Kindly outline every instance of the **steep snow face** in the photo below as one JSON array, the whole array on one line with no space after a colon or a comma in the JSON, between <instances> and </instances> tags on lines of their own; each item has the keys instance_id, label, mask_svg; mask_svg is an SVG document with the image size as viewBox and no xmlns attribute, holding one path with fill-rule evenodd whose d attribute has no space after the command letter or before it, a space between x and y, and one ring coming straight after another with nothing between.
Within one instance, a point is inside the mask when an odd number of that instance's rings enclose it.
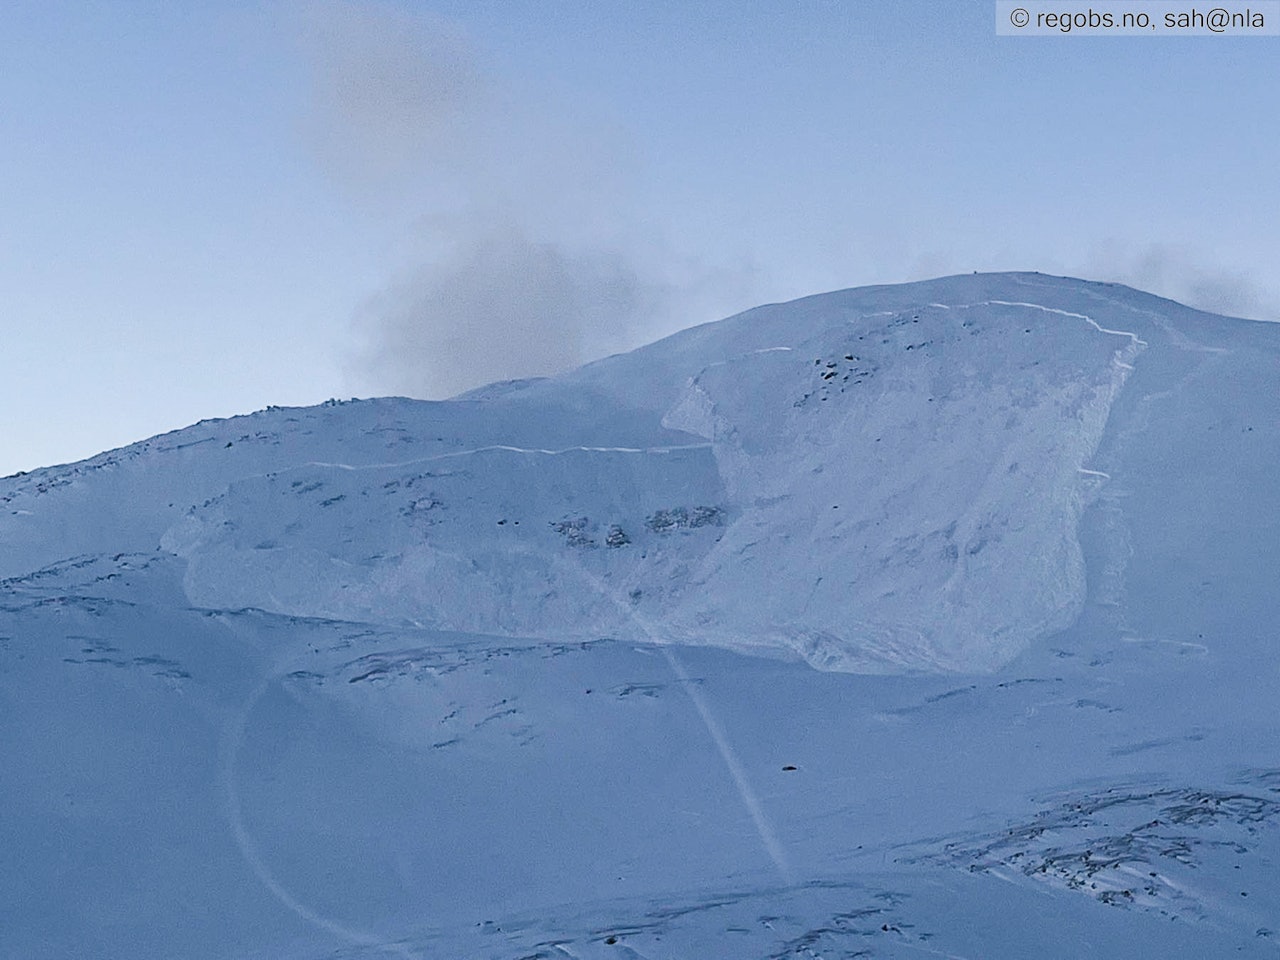
<instances>
[{"instance_id":1,"label":"steep snow face","mask_svg":"<svg viewBox=\"0 0 1280 960\"><path fill-rule=\"evenodd\" d=\"M684 442L650 417L609 406L592 406L572 397L566 410L555 399L539 405L539 418L531 431L483 402L438 403L391 398L350 402L330 401L313 408L274 408L225 420L210 420L74 464L47 468L0 479L0 576L15 576L79 554L154 549L165 531L195 506L213 498L240 480L315 463L361 465L406 463L536 437L535 445L559 449L579 444L643 446Z\"/></svg>"},{"instance_id":2,"label":"steep snow face","mask_svg":"<svg viewBox=\"0 0 1280 960\"><path fill-rule=\"evenodd\" d=\"M1145 342L1130 332L1101 330L1081 314L1001 301L975 304L929 304L845 322L781 350L755 353L696 375L665 423L713 438L723 476L744 514L700 565L698 595L687 615L729 633L764 632L773 642L798 644L812 663L840 669L991 669L1037 637L1069 624L1085 598L1084 566L1076 530L1092 484L1089 466L1115 398ZM765 596L767 606L747 602Z\"/></svg>"},{"instance_id":3,"label":"steep snow face","mask_svg":"<svg viewBox=\"0 0 1280 960\"><path fill-rule=\"evenodd\" d=\"M453 405L485 411L505 442L468 444L391 463L364 457L313 461L236 482L173 526L162 542L188 559L187 591L194 604L548 638L644 635L638 624L660 619L664 639L796 653L820 668L877 672L993 669L1037 638L1069 625L1083 603L1087 583L1077 528L1100 476L1091 464L1115 400L1148 342L1150 322L1128 307L1098 297L1095 285L985 277L821 297L743 315L558 379L508 385L464 403L437 405L446 423ZM586 428L589 418L617 425L608 441ZM561 446L579 423L586 442Z\"/></svg>"},{"instance_id":4,"label":"steep snow face","mask_svg":"<svg viewBox=\"0 0 1280 960\"><path fill-rule=\"evenodd\" d=\"M253 607L292 614L528 637L592 639L611 634L643 639L622 613L639 604L655 609L680 592L689 556L706 552L730 519L716 463L706 442L668 447L539 449L497 445L391 467L318 464L242 481L171 528L162 546L187 557L186 591L193 604L215 608Z\"/></svg>"}]
</instances>

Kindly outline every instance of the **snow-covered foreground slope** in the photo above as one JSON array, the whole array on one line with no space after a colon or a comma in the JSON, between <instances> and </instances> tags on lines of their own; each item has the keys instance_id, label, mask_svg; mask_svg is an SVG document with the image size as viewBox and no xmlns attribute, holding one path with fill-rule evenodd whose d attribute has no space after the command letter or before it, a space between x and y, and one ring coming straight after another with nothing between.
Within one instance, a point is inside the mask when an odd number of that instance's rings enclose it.
<instances>
[{"instance_id":1,"label":"snow-covered foreground slope","mask_svg":"<svg viewBox=\"0 0 1280 960\"><path fill-rule=\"evenodd\" d=\"M1015 273L847 291L751 311L551 380L499 385L447 403L377 400L208 422L88 461L0 481L0 957L968 957L1274 956L1280 947L1280 636L1280 326L1214 317L1120 287Z\"/></svg>"}]
</instances>

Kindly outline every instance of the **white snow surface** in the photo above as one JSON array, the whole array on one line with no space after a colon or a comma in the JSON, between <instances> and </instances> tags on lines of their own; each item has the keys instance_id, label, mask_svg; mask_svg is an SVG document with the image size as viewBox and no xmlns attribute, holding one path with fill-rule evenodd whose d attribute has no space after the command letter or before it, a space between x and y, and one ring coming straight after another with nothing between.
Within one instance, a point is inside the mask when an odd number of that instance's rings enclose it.
<instances>
[{"instance_id":1,"label":"white snow surface","mask_svg":"<svg viewBox=\"0 0 1280 960\"><path fill-rule=\"evenodd\" d=\"M446 402L362 400L209 421L82 462L0 479L0 957L417 958L1134 957L1276 956L1279 942L1280 642L1280 327L1209 315L1123 287L1033 274L973 275L852 290L759 308L553 378L497 384Z\"/></svg>"},{"instance_id":2,"label":"white snow surface","mask_svg":"<svg viewBox=\"0 0 1280 960\"><path fill-rule=\"evenodd\" d=\"M9 512L13 540L44 549L49 560L90 550L95 535L111 549L163 547L188 561L185 589L192 604L548 639L637 636L629 614L607 601L584 573L631 597L638 612L662 619L667 640L797 653L822 669L870 672L990 670L1074 619L1086 595L1078 524L1094 489L1085 479L1114 402L1143 349L1149 320L1091 288L1023 278L959 279L940 284L844 293L741 315L554 379L485 399L436 404L384 401L328 411L277 411L199 427L120 452L92 484L71 468L70 487L37 512L19 492ZM31 553L17 550L0 565L19 573ZM123 502L104 516L101 500L113 485ZM926 298L949 292L945 306Z\"/></svg>"}]
</instances>

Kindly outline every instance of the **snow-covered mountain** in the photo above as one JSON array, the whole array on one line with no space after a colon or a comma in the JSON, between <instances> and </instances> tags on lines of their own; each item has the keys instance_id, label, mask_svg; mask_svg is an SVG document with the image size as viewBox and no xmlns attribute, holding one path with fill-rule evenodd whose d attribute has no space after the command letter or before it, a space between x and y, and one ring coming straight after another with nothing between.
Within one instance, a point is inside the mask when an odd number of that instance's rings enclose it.
<instances>
[{"instance_id":1,"label":"snow-covered mountain","mask_svg":"<svg viewBox=\"0 0 1280 960\"><path fill-rule=\"evenodd\" d=\"M1217 317L1120 286L1026 274L995 274L844 291L751 310L551 379L497 384L447 402L357 401L210 421L89 460L0 480L0 850L0 957L485 957L1132 957L1271 956L1280 948L1280 653L1280 325Z\"/></svg>"}]
</instances>

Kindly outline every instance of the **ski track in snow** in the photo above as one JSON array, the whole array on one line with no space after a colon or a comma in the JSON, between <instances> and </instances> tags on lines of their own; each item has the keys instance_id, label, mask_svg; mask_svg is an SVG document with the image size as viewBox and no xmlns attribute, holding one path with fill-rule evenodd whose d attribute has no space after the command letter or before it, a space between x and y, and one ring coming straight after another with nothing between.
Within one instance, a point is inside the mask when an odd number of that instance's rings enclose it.
<instances>
[{"instance_id":1,"label":"ski track in snow","mask_svg":"<svg viewBox=\"0 0 1280 960\"><path fill-rule=\"evenodd\" d=\"M795 875L785 851L745 771L722 728L673 649L658 630L628 604L619 593L578 564L573 564L553 555L552 560L557 566L568 567L592 588L599 596L610 601L641 630L654 646L661 650L669 665L692 702L728 770L743 803L755 827L765 851L774 864L785 884L791 886L795 884Z\"/></svg>"},{"instance_id":2,"label":"ski track in snow","mask_svg":"<svg viewBox=\"0 0 1280 960\"><path fill-rule=\"evenodd\" d=\"M785 852L742 766L717 720L673 649L664 643L661 648L664 656L689 696L718 750L750 815L764 847L777 868L784 882L789 886L795 885L795 877Z\"/></svg>"},{"instance_id":3,"label":"ski track in snow","mask_svg":"<svg viewBox=\"0 0 1280 960\"><path fill-rule=\"evenodd\" d=\"M1129 636L1121 636L1121 642L1133 644L1153 644L1173 647L1181 652L1192 651L1202 657L1208 657L1210 652L1208 646L1190 641L1182 641L1160 638L1153 638Z\"/></svg>"},{"instance_id":4,"label":"ski track in snow","mask_svg":"<svg viewBox=\"0 0 1280 960\"><path fill-rule=\"evenodd\" d=\"M221 763L221 777L227 823L238 851L256 878L282 906L301 919L350 946L375 949L411 960L422 960L421 956L409 950L405 945L350 926L309 907L292 894L272 872L244 822L238 786L237 765L247 726L255 707L274 683L289 673L297 665L291 660L268 670L224 728ZM760 799L720 723L669 642L616 591L581 566L552 555L553 563L580 577L595 592L622 611L661 653L693 704L728 771L764 849L787 887L796 885L795 872ZM514 551L534 555L526 547Z\"/></svg>"}]
</instances>

